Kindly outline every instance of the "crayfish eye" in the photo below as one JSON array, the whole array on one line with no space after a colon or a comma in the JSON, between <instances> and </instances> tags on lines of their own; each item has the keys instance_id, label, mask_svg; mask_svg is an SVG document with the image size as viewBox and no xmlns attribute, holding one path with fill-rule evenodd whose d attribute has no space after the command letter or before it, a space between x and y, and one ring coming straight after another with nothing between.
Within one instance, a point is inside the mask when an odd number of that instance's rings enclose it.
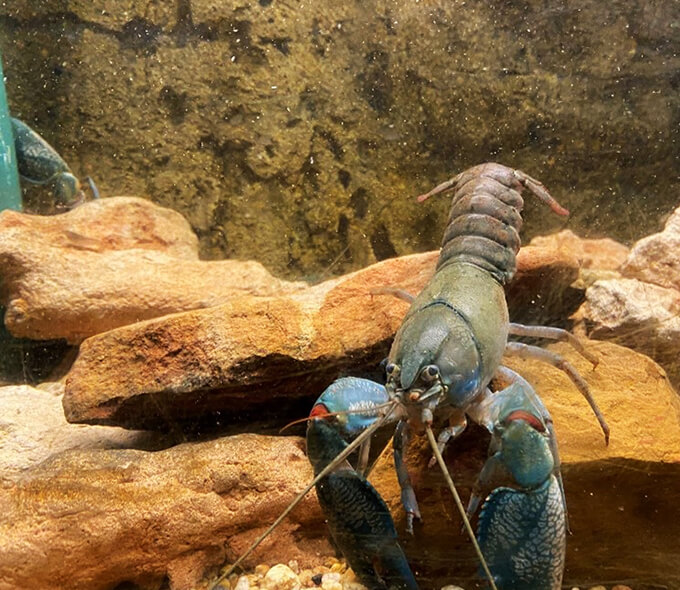
<instances>
[{"instance_id":1,"label":"crayfish eye","mask_svg":"<svg viewBox=\"0 0 680 590\"><path fill-rule=\"evenodd\" d=\"M395 373L397 367L395 363L387 363L385 367L385 371L388 378L389 377Z\"/></svg>"},{"instance_id":2,"label":"crayfish eye","mask_svg":"<svg viewBox=\"0 0 680 590\"><path fill-rule=\"evenodd\" d=\"M421 373L421 379L426 382L433 382L439 375L439 368L435 365L429 365L424 367Z\"/></svg>"}]
</instances>

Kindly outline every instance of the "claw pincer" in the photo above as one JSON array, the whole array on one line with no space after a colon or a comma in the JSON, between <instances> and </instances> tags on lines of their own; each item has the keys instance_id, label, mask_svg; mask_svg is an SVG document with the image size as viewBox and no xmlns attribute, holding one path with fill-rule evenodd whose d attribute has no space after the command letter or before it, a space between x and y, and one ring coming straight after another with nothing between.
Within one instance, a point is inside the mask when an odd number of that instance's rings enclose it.
<instances>
[{"instance_id":1,"label":"claw pincer","mask_svg":"<svg viewBox=\"0 0 680 590\"><path fill-rule=\"evenodd\" d=\"M22 181L27 184L41 186L51 191L54 203L58 209L71 209L82 203L85 197L79 181L62 158L52 146L42 137L22 121L15 118L11 119L17 157L18 170ZM93 193L97 197L98 193L92 180L87 178ZM26 185L23 192L26 193Z\"/></svg>"},{"instance_id":2,"label":"claw pincer","mask_svg":"<svg viewBox=\"0 0 680 590\"><path fill-rule=\"evenodd\" d=\"M335 544L344 555L363 584L372 589L393 589L416 590L417 585L399 542L392 517L385 503L373 486L347 462L343 461L330 473L317 482L316 489L318 499L326 517ZM307 431L307 453L316 475L329 465L347 446L346 438L354 438L358 432L375 420L374 408L385 403L388 399L385 388L378 384L364 379L346 378L335 382L320 396L312 411ZM355 407L355 411L334 416L328 409L340 407Z\"/></svg>"},{"instance_id":3,"label":"claw pincer","mask_svg":"<svg viewBox=\"0 0 680 590\"><path fill-rule=\"evenodd\" d=\"M514 384L497 394L498 419L493 426L489 457L480 474L468 506L468 515L475 512L482 493L494 488L483 503L476 535L498 590L560 590L564 566L566 541L566 509L559 471L559 458L555 457L554 437L542 411L535 411L535 392L524 382Z\"/></svg>"}]
</instances>

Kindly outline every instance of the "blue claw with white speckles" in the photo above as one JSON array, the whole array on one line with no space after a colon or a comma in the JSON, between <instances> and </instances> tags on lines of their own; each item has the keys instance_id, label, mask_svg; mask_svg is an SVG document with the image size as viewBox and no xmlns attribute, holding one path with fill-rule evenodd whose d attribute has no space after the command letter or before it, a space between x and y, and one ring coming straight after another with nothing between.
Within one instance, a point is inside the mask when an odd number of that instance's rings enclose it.
<instances>
[{"instance_id":1,"label":"blue claw with white speckles","mask_svg":"<svg viewBox=\"0 0 680 590\"><path fill-rule=\"evenodd\" d=\"M345 556L362 583L371 589L417 590L417 584L399 542L392 517L383 499L362 473L369 469L366 464L367 456L362 458L360 453L358 472L349 462L342 463L316 483L317 496L324 512L335 544ZM352 439L376 420L376 410L389 400L383 385L368 380L349 377L336 381L319 397L312 410L307 432L307 453L316 476L347 447L346 439Z\"/></svg>"},{"instance_id":2,"label":"blue claw with white speckles","mask_svg":"<svg viewBox=\"0 0 680 590\"><path fill-rule=\"evenodd\" d=\"M481 472L468 506L468 515L472 514L478 505L481 493L493 488L482 507L477 530L478 541L498 589L503 590L560 590L565 560L566 534L566 508L559 469L559 458L549 415L531 387L522 378L493 396L495 402L494 411L489 413L498 416L492 427L490 455Z\"/></svg>"}]
</instances>

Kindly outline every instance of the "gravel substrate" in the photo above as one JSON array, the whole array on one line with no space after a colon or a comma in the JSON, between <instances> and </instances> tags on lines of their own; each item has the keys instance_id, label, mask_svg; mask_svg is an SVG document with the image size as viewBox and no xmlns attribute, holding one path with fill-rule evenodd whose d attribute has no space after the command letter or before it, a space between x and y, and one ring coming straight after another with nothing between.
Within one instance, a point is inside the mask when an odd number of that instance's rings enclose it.
<instances>
[{"instance_id":1,"label":"gravel substrate","mask_svg":"<svg viewBox=\"0 0 680 590\"><path fill-rule=\"evenodd\" d=\"M341 590L366 590L366 587L359 583L352 570L343 562L335 558L328 558L324 565L311 569L300 569L296 561L291 561L287 564L278 564L272 567L265 565L258 565L252 573L240 574L232 574L218 586L215 590L300 590L304 589Z\"/></svg>"},{"instance_id":2,"label":"gravel substrate","mask_svg":"<svg viewBox=\"0 0 680 590\"><path fill-rule=\"evenodd\" d=\"M218 590L319 590L368 590L357 579L353 571L342 561L331 557L326 559L324 565L311 569L300 569L296 561L291 561L287 564L278 564L272 567L263 564L256 567L253 572L242 574L232 574L215 589ZM602 585L584 587L572 587L571 590L634 590L626 585L618 584L610 587ZM463 588L453 585L446 585L440 590L464 590Z\"/></svg>"}]
</instances>

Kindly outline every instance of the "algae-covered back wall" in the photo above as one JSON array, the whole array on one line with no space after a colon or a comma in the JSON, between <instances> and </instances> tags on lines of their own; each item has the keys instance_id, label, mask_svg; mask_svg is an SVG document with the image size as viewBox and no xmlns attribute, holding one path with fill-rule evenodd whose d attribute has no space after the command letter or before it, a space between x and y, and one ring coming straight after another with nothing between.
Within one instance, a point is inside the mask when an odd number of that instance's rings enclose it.
<instances>
[{"instance_id":1,"label":"algae-covered back wall","mask_svg":"<svg viewBox=\"0 0 680 590\"><path fill-rule=\"evenodd\" d=\"M656 230L662 217L676 206L680 195L680 92L680 3L673 0L469 1L436 0L323 2L271 0L23 1L1 3L0 30L10 108L57 148L79 176L92 175L104 196L140 194L185 214L200 238L203 258L256 258L280 275L314 278L358 268L378 259L438 247L450 202L445 197L418 204L412 198L468 166L494 159L538 177L572 213L568 226L586 236L606 235L628 242ZM542 207L528 201L524 238L565 223Z\"/></svg>"}]
</instances>

